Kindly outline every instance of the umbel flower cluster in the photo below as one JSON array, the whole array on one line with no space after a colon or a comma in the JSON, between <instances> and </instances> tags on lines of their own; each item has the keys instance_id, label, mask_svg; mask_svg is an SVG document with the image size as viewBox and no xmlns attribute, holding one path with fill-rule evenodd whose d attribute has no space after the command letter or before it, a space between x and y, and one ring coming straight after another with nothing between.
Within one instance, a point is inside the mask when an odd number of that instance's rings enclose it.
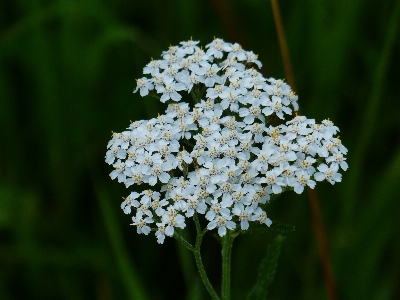
<instances>
[{"instance_id":1,"label":"umbel flower cluster","mask_svg":"<svg viewBox=\"0 0 400 300\"><path fill-rule=\"evenodd\" d=\"M239 43L232 44L216 38L204 48L197 47L198 41L181 42L179 46L172 46L162 53L162 59L151 61L142 71L148 76L137 80L137 86L134 92L140 91L141 96L152 96L169 105L165 113L149 120L134 121L123 133L113 133L105 159L114 169L109 176L128 186L144 184L143 192L131 192L124 200L121 207L126 214L134 213L132 219L138 233L149 234L153 229L159 243L163 243L166 236L173 236L176 228L185 228L187 219L197 214L205 215L208 230L217 229L220 236L224 236L228 230L234 230L238 225L242 231L248 229L250 222L258 222L270 226L272 222L265 211L265 205L273 195L290 189L299 194L307 187L314 188L317 181L327 181L333 184L342 180L338 169L346 170L348 166L344 157L347 150L336 135L339 130L329 119L317 125L314 120L301 116L291 117L298 109L297 96L283 80L264 78L257 68L261 68L261 63L253 52L243 50ZM183 97L189 98L189 93L193 97L194 106L182 101ZM272 126L271 122L280 121L281 125Z\"/></svg>"}]
</instances>

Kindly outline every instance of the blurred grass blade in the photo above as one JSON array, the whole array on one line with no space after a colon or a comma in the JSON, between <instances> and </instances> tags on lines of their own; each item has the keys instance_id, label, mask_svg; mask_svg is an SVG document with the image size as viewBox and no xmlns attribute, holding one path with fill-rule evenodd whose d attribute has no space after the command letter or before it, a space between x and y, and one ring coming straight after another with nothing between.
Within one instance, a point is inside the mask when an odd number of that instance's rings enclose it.
<instances>
[{"instance_id":1,"label":"blurred grass blade","mask_svg":"<svg viewBox=\"0 0 400 300\"><path fill-rule=\"evenodd\" d=\"M139 278L138 274L135 269L124 246L120 229L112 206L110 205L111 201L106 190L99 185L95 179L93 181L95 192L99 202L102 215L108 231L109 239L111 243L111 248L113 249L117 263L121 273L121 277L123 280L122 284L124 285L126 292L130 299L150 300L149 296L145 292L144 286Z\"/></svg>"},{"instance_id":2,"label":"blurred grass blade","mask_svg":"<svg viewBox=\"0 0 400 300\"><path fill-rule=\"evenodd\" d=\"M398 28L400 16L400 1L397 1L389 20L382 51L377 64L374 74L372 90L362 119L362 123L360 126L358 143L356 149L352 153L351 159L352 163L350 170L351 173L347 182L347 189L345 205L345 216L344 221L347 222L352 216L356 202L359 197L357 197L357 189L362 175L365 157L369 150L368 146L375 132L376 122L379 112L379 105L382 101L383 92L385 83L385 78L389 65L392 50L398 34Z\"/></svg>"},{"instance_id":3,"label":"blurred grass blade","mask_svg":"<svg viewBox=\"0 0 400 300\"><path fill-rule=\"evenodd\" d=\"M354 248L364 248L365 250L353 256L352 261L355 266L362 266L363 272L357 275L357 283L354 289L348 289L349 299L355 298L386 299L391 299L388 297L378 297L372 298L371 295L377 293L376 287L378 284L386 286L389 290L395 290L397 278L391 275L383 279L381 274L377 274L376 270L379 269L382 263L382 253L387 253L388 249L393 249L395 243L396 235L394 228L399 228L400 224L397 211L393 207L393 201L398 199L400 171L400 149L398 149L382 178L376 184L371 199L375 199L365 205L362 209L361 215L357 220L357 230L353 240ZM393 261L386 267L394 273L398 271L397 264ZM372 280L376 283L368 288L362 288L369 285ZM371 243L371 233L378 233L374 235L373 243ZM353 276L357 273L355 267L352 271ZM390 222L382 222L386 219L393 220Z\"/></svg>"},{"instance_id":4,"label":"blurred grass blade","mask_svg":"<svg viewBox=\"0 0 400 300\"><path fill-rule=\"evenodd\" d=\"M258 272L258 277L254 286L248 295L247 300L259 300L266 299L269 285L271 284L274 278L281 250L282 245L285 239L285 236L278 235L267 248L267 252L266 256L262 260Z\"/></svg>"}]
</instances>

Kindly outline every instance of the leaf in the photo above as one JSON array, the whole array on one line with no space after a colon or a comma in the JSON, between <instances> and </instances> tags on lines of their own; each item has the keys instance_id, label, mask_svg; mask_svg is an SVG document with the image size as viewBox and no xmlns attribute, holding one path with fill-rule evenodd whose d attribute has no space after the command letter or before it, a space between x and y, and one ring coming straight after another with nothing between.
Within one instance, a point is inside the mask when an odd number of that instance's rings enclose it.
<instances>
[{"instance_id":1,"label":"leaf","mask_svg":"<svg viewBox=\"0 0 400 300\"><path fill-rule=\"evenodd\" d=\"M255 284L252 289L249 293L247 297L248 300L257 300L266 299L269 285L272 283L277 267L282 245L285 238L284 236L278 235L272 242L267 248L267 253L260 263L258 273L258 277Z\"/></svg>"},{"instance_id":2,"label":"leaf","mask_svg":"<svg viewBox=\"0 0 400 300\"><path fill-rule=\"evenodd\" d=\"M269 227L267 225L259 223L260 222L250 222L249 224L249 228L246 230L240 230L240 234L251 233L272 232L281 233L285 233L285 234L294 232L295 230L295 226L288 224L284 224L276 222L272 223Z\"/></svg>"}]
</instances>

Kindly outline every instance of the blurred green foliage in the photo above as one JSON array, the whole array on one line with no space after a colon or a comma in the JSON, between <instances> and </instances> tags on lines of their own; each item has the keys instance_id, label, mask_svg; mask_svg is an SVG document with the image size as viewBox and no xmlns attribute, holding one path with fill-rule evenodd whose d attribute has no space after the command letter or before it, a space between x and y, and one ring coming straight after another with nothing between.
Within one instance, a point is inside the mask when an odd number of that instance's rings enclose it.
<instances>
[{"instance_id":1,"label":"blurred green foliage","mask_svg":"<svg viewBox=\"0 0 400 300\"><path fill-rule=\"evenodd\" d=\"M128 194L126 188L107 177L111 169L103 162L111 130L119 132L128 126L129 120L153 118L163 108L156 100L131 93L150 57L158 57L168 46L193 37L206 45L215 35L231 42L240 42L245 49L253 50L264 64L262 71L265 76L284 78L283 68L271 8L269 1L247 0L171 1L75 0L1 0L0 5L0 170L0 299L208 299L207 295L197 275L192 255L173 239L167 239L165 245L158 245L155 238L137 235L129 217L120 210L121 197ZM349 151L349 170L343 174L343 182L334 186L321 184L318 189L332 261L337 292L340 299L400 299L399 189L400 185L400 99L399 68L400 64L399 19L400 2L392 0L378 2L371 0L334 1L322 0L282 0L280 3L302 114L320 121L328 117L341 129L341 139ZM270 299L327 299L307 195L286 194L270 205L269 215L273 220L296 225L296 232L289 235L284 244L275 279L269 291ZM257 278L257 267L274 235L254 233L237 238L233 250L233 299L243 299ZM220 247L211 235L204 238L203 256L210 278L216 288L220 283Z\"/></svg>"}]
</instances>

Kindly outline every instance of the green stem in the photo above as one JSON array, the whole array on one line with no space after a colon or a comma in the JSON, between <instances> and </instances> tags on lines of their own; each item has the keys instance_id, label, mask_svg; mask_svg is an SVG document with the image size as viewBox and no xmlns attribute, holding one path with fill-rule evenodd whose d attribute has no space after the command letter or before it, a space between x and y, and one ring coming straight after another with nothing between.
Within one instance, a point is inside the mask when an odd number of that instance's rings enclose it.
<instances>
[{"instance_id":1,"label":"green stem","mask_svg":"<svg viewBox=\"0 0 400 300\"><path fill-rule=\"evenodd\" d=\"M201 230L200 224L196 213L193 218L195 222L197 234L196 240L195 247L194 251L193 251L198 269L204 285L213 300L218 300L220 299L211 284L206 274L203 263L202 262L200 250L202 239L207 231L207 229Z\"/></svg>"},{"instance_id":2,"label":"green stem","mask_svg":"<svg viewBox=\"0 0 400 300\"><path fill-rule=\"evenodd\" d=\"M235 234L232 234L228 229L226 234L222 239L222 282L221 295L221 299L226 300L230 300L230 291L231 279L230 275L231 275L230 271L231 263L231 253L233 241L236 236Z\"/></svg>"},{"instance_id":3,"label":"green stem","mask_svg":"<svg viewBox=\"0 0 400 300\"><path fill-rule=\"evenodd\" d=\"M175 231L174 233L174 237L186 247L186 248L192 252L196 251L195 250L195 249L188 241Z\"/></svg>"}]
</instances>

